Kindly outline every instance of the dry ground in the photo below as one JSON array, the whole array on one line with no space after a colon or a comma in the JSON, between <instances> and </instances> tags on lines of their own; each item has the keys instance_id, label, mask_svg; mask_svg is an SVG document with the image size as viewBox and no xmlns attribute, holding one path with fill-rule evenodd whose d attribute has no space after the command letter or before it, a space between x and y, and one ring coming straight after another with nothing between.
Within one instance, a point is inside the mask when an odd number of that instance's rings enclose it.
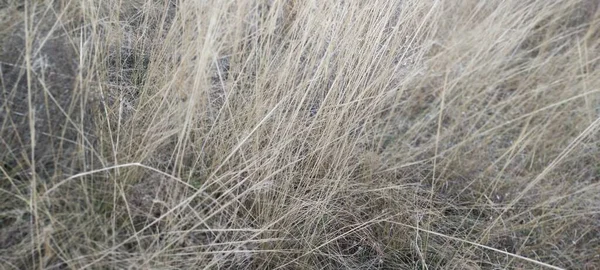
<instances>
[{"instance_id":1,"label":"dry ground","mask_svg":"<svg viewBox=\"0 0 600 270\"><path fill-rule=\"evenodd\" d=\"M600 3L594 0L417 1L217 0L0 0L0 269L596 269L600 269Z\"/></svg>"}]
</instances>

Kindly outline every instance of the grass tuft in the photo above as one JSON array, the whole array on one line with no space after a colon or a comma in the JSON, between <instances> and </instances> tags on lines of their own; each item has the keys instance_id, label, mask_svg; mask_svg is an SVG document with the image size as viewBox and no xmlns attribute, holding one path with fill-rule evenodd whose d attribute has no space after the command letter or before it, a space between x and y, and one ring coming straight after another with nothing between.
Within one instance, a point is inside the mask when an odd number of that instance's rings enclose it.
<instances>
[{"instance_id":1,"label":"grass tuft","mask_svg":"<svg viewBox=\"0 0 600 270\"><path fill-rule=\"evenodd\" d=\"M141 0L123 1L9 0L0 2L0 269L443 269L597 269L600 265L600 8L594 0L542 1L316 1L270 0L242 1Z\"/></svg>"}]
</instances>

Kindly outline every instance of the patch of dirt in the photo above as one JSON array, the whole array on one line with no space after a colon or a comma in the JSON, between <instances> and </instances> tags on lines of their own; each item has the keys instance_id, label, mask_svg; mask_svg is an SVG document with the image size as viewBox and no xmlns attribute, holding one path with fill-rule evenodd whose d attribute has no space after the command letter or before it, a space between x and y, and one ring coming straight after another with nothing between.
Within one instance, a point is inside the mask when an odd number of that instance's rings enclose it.
<instances>
[{"instance_id":1,"label":"patch of dirt","mask_svg":"<svg viewBox=\"0 0 600 270\"><path fill-rule=\"evenodd\" d=\"M6 167L15 168L21 163L31 164L32 147L36 163L36 173L43 177L52 176L56 170L69 170L72 166L70 157L76 155L79 146L90 147L90 139L93 125L90 102L87 93L78 87L76 77L78 73L78 55L72 42L59 27L52 28L57 19L51 16L47 16L39 20L39 28L32 37L26 37L23 23L14 26L11 33L0 42L1 46L0 57L0 75L1 81L0 90L0 150L0 162ZM27 54L31 55L29 62L30 71L28 76L26 58ZM29 54L25 42L31 42ZM29 125L33 119L33 131Z\"/></svg>"}]
</instances>

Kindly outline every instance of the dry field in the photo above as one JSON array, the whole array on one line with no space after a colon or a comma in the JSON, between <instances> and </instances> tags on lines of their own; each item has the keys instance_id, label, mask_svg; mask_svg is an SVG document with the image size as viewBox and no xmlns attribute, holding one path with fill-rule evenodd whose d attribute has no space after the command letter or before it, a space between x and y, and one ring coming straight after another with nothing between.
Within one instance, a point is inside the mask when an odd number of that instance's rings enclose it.
<instances>
[{"instance_id":1,"label":"dry field","mask_svg":"<svg viewBox=\"0 0 600 270\"><path fill-rule=\"evenodd\" d=\"M587 269L600 269L600 2L593 0L369 0L0 0L0 269Z\"/></svg>"}]
</instances>

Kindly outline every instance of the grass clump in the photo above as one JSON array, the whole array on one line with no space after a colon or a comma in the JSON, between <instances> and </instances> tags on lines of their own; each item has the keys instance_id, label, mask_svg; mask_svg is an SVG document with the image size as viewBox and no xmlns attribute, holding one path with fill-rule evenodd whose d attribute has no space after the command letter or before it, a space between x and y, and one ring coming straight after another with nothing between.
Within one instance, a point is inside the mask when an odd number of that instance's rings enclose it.
<instances>
[{"instance_id":1,"label":"grass clump","mask_svg":"<svg viewBox=\"0 0 600 270\"><path fill-rule=\"evenodd\" d=\"M0 87L0 265L7 269L102 269L106 268L187 269L593 269L600 265L600 135L600 8L595 1L353 1L153 1L25 1L0 2Z\"/></svg>"}]
</instances>

